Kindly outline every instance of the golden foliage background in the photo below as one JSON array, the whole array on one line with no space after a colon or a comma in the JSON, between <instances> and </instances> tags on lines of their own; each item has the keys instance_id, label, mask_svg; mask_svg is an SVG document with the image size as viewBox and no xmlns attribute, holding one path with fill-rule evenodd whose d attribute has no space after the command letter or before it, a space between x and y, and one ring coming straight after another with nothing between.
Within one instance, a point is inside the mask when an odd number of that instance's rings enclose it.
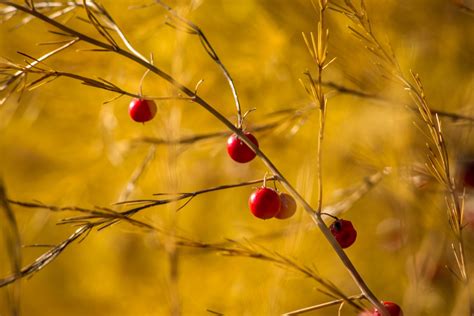
<instances>
[{"instance_id":1,"label":"golden foliage background","mask_svg":"<svg viewBox=\"0 0 474 316\"><path fill-rule=\"evenodd\" d=\"M388 166L393 171L344 214L358 229L358 242L346 251L378 298L400 302L407 315L457 315L464 302L459 284L443 266L454 262L448 246L451 239L443 196L432 182L417 189L408 170L425 161L424 136L412 125L417 116L406 107L411 103L401 88L382 78L370 55L347 30L348 20L335 12L328 12L330 56L338 58L325 72L325 79L378 97L366 98L334 92L329 100L323 154L324 205L342 201L350 192L343 190L362 184L365 178ZM274 315L328 300L312 281L281 267L248 258L224 257L210 251L174 248L171 241L123 223L92 233L81 243L71 245L59 258L31 278L21 281L21 308L24 315L162 315L180 312L184 315L210 315L208 309L230 315ZM149 136L172 139L184 136L225 130L223 126L195 104L179 101L159 102L157 119L142 126L128 119L128 97L103 105L112 95L62 78L24 95L19 102L14 95L0 109L0 173L11 199L58 205L109 206L118 201L132 175L149 152L149 144L130 142L138 137ZM270 121L272 111L309 106L309 101L298 80L306 69L314 70L300 33L316 30L316 14L309 1L206 0L200 1L173 1L170 5L201 27L234 78L244 110L258 109L247 117L247 127ZM473 115L474 89L474 17L460 10L453 2L424 0L408 1L383 0L367 2L376 35L391 44L405 73L414 68L423 80L430 105L437 110ZM252 241L314 267L350 295L359 292L322 236L301 209L290 221L258 220L248 212L247 199L253 189L245 187L197 197L177 213L178 203L146 210L135 218L198 240L220 242L227 238ZM102 2L134 44L145 56L153 52L155 64L191 87L204 78L198 93L230 118L235 115L232 97L225 79L194 37L164 26L165 11L157 6L131 10L127 7L144 3L120 0ZM230 161L225 151L225 137L189 145L158 146L152 163L135 187L130 199L148 199L156 192L187 192L218 185L262 178L267 170L258 160L243 166ZM316 150L318 118L315 110L297 131L288 126L259 135L261 147L304 196L313 204L317 202ZM70 50L46 62L53 68L107 79L129 91L138 91L143 69L113 54ZM74 227L55 224L71 214L13 207L24 244L57 244L74 231ZM16 30L14 20L0 26L0 55L21 63L24 58L15 52L19 51L38 57L49 48L35 43L57 39L45 24L36 20ZM453 162L473 155L472 122L442 119ZM173 94L174 89L155 76L148 74L143 87L145 94L164 96ZM42 248L23 248L23 264L29 263L46 249ZM11 273L2 241L1 277ZM466 229L468 259L472 259L472 230ZM311 315L337 315L335 306ZM5 294L0 301L0 315L8 312ZM73 18L68 23L84 30L89 26ZM281 233L277 238L258 238L270 233ZM346 306L343 315L355 312Z\"/></svg>"}]
</instances>

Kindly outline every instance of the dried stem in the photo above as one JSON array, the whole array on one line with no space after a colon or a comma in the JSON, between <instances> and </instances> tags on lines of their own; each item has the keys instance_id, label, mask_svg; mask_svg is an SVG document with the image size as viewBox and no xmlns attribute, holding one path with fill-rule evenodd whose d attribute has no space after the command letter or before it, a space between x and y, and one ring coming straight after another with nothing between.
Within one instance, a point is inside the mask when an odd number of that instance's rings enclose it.
<instances>
[{"instance_id":1,"label":"dried stem","mask_svg":"<svg viewBox=\"0 0 474 316\"><path fill-rule=\"evenodd\" d=\"M16 80L23 76L25 76L27 72L38 64L42 62L64 50L70 47L80 40L76 38L70 41L65 44L47 53L36 59L30 63L22 69L20 69L8 78L8 79L1 82L0 91L5 89L9 86L13 84Z\"/></svg>"},{"instance_id":2,"label":"dried stem","mask_svg":"<svg viewBox=\"0 0 474 316\"><path fill-rule=\"evenodd\" d=\"M8 76L7 82L9 81L13 82L20 77L29 74L41 75L38 79L28 82L24 78L24 83L21 89L33 90L58 78L63 77L79 81L84 85L116 93L120 96L126 95L132 97L139 98L143 98L155 100L192 100L188 97L179 96L145 96L124 90L113 83L102 78L95 79L87 77L74 73L59 71L47 68L40 68L39 64L43 61L36 59L21 52L20 54L34 61L28 62L26 66L23 66L12 62L0 63L0 69L2 72L17 71L12 75ZM117 97L113 99L114 101Z\"/></svg>"},{"instance_id":3,"label":"dried stem","mask_svg":"<svg viewBox=\"0 0 474 316\"><path fill-rule=\"evenodd\" d=\"M40 270L55 259L58 255L62 253L67 246L79 238L85 235L93 228L89 225L83 225L76 230L71 236L62 242L39 257L31 264L22 269L19 273L16 273L9 276L0 280L0 287L2 287L12 283L18 279L27 277Z\"/></svg>"}]
</instances>

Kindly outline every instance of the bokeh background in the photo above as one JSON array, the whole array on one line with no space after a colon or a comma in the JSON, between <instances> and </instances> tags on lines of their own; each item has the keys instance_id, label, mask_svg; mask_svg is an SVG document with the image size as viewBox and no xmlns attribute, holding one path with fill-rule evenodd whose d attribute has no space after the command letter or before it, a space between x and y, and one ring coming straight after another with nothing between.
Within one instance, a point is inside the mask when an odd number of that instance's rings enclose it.
<instances>
[{"instance_id":1,"label":"bokeh background","mask_svg":"<svg viewBox=\"0 0 474 316\"><path fill-rule=\"evenodd\" d=\"M324 206L343 201L369 177L389 166L391 171L343 214L358 230L358 241L346 252L379 298L398 302L408 315L462 315L467 299L461 285L444 266L455 266L450 246L453 236L448 224L443 192L429 179L411 170L425 163L425 138L413 124L417 118L403 89L383 78L363 44L348 33L349 20L331 10L327 15L330 34L329 55L338 59L324 71L324 79L374 97L363 97L341 93L328 86L329 99L323 153ZM251 258L225 257L212 251L174 247L171 239L122 223L100 231L93 231L83 242L72 244L53 262L31 278L20 281L22 315L211 315L211 311L232 315L274 315L328 301L315 282L291 270ZM104 105L114 94L85 86L76 81L61 78L21 96L13 95L0 109L0 173L10 199L62 206L109 207L121 199L134 174L152 150L150 143L134 141L144 136L168 139L226 130L224 126L195 104L181 101L159 101L157 118L143 126L128 118L128 96ZM305 70L316 71L300 33L316 31L317 15L309 0L277 1L249 0L169 1L177 11L201 27L235 80L244 111L256 108L245 120L248 128L276 120L275 111L304 108L311 104L299 81ZM385 44L390 43L405 73L412 69L421 75L431 108L474 116L474 16L460 9L454 2L425 0L407 1L366 1L375 32ZM180 235L207 242L222 242L226 239L247 240L311 266L350 295L360 293L343 266L302 208L290 220L258 220L251 215L246 204L253 187L245 187L199 196L178 212L179 203L152 208L137 214L136 218ZM204 51L197 38L164 25L167 13L160 7L129 8L147 3L138 1L106 0L102 2L138 50L147 56L153 52L155 64L192 88L202 79L199 94L231 120L236 120L231 92L221 72ZM149 199L157 192L188 192L219 185L262 178L268 170L258 159L245 166L232 162L225 151L225 136L188 145L156 146L152 160L127 199ZM319 114L314 109L295 122L264 133L256 133L262 149L311 204L317 204L316 151ZM127 90L138 91L143 69L115 54L86 51L91 46L80 44L45 63L54 69L107 79ZM17 50L38 58L51 47L36 44L59 39L48 31L53 28L35 20L17 29L18 17L0 25L0 55L21 64L25 59ZM57 244L69 236L75 227L57 224L61 219L78 214L14 207L23 244ZM471 121L441 118L453 165L474 155ZM170 85L150 73L143 83L144 94L167 97L176 92ZM1 278L11 273L3 233L0 251ZM23 248L23 265L31 262L48 248ZM92 28L69 13L67 23L92 34ZM0 289L0 315L8 315L7 288ZM473 231L465 229L467 256L471 267ZM337 306L309 313L313 315L337 315ZM356 315L355 311L346 305L342 315ZM468 193L466 212L471 208Z\"/></svg>"}]
</instances>

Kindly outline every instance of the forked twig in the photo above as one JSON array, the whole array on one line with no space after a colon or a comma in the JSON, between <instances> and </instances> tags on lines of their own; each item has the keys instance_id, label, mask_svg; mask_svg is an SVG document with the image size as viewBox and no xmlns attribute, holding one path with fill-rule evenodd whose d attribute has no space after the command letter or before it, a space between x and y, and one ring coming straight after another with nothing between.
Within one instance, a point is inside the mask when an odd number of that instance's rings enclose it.
<instances>
[{"instance_id":1,"label":"forked twig","mask_svg":"<svg viewBox=\"0 0 474 316\"><path fill-rule=\"evenodd\" d=\"M0 287L10 284L17 280L21 278L27 277L40 270L54 260L58 256L62 253L67 246L81 237L89 233L92 227L89 225L84 225L79 227L76 231L65 240L53 248L49 250L39 257L31 264L21 269L19 273L13 274L7 277L0 280Z\"/></svg>"}]
</instances>

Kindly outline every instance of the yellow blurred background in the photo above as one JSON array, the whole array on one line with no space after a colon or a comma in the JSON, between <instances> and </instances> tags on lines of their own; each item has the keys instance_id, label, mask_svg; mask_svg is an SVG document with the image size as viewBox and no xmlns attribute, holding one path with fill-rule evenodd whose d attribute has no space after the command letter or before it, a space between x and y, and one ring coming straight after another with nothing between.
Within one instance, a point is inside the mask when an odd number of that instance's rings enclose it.
<instances>
[{"instance_id":1,"label":"yellow blurred background","mask_svg":"<svg viewBox=\"0 0 474 316\"><path fill-rule=\"evenodd\" d=\"M434 183L418 188L407 170L425 162L425 139L412 122L418 120L403 89L382 77L369 52L349 32L350 20L333 11L326 13L330 32L329 57L338 59L324 71L324 79L377 97L360 97L326 88L329 98L323 153L324 206L342 201L368 177L390 166L392 171L342 215L354 222L359 238L346 252L378 298L398 302L408 315L460 315L465 302L460 284L444 266L455 265L450 246L453 237L449 228L443 194ZM169 240L123 222L100 231L94 230L84 241L70 245L58 258L30 278L21 280L21 315L212 315L212 311L228 315L274 315L332 300L318 290L320 286L295 271L252 258L226 257L210 250L174 248ZM12 95L0 109L0 174L10 199L62 206L113 207L150 151L150 144L133 141L144 136L171 139L199 134L223 131L225 127L196 104L180 101L160 101L156 119L143 125L131 121L128 115L129 96L104 104L115 94L88 87L70 79L60 78L22 96ZM199 25L234 78L244 111L256 108L245 120L248 128L273 121L275 111L307 107L311 103L299 81L306 69L316 73L300 32L316 31L317 14L308 0L277 1L251 0L169 1L179 13ZM474 116L474 17L447 0L366 1L375 32L384 43L390 43L405 73L413 68L423 80L429 104L435 109ZM210 242L245 239L317 269L321 276L334 282L349 296L360 292L322 235L301 208L291 220L260 220L252 216L247 205L252 186L199 195L177 213L178 202L141 211L135 218L195 240ZM153 53L155 64L192 89L200 79L199 95L235 122L233 99L225 78L200 45L198 38L165 26L166 12L161 7L129 8L147 2L103 0L104 5L135 46L145 57ZM127 199L150 199L158 192L191 192L205 188L262 178L268 170L258 159L245 166L232 162L225 151L225 136L186 145L157 145L153 159ZM316 146L319 117L314 109L303 120L257 135L260 147L312 206L317 204ZM137 92L144 69L113 53L87 51L91 46L80 43L44 63L54 69L108 80L129 91ZM37 58L52 48L36 44L60 38L48 32L54 28L36 20L16 29L21 19L17 17L0 25L0 56L22 64L25 58L17 50ZM23 244L58 244L76 230L72 225L56 225L60 220L78 213L23 208L12 205L19 227ZM454 168L456 161L474 154L471 121L441 118ZM143 92L148 95L171 96L176 89L151 73L144 79ZM3 235L0 251L0 278L11 273ZM23 266L30 263L49 248L22 248ZM68 14L68 24L94 35L92 27ZM0 315L8 315L7 288L1 288ZM468 259L472 258L474 234L467 228L465 234ZM337 315L337 305L307 315ZM341 315L357 315L351 307L345 306ZM276 232L277 237L259 238ZM79 8L76 16L85 16Z\"/></svg>"}]
</instances>

